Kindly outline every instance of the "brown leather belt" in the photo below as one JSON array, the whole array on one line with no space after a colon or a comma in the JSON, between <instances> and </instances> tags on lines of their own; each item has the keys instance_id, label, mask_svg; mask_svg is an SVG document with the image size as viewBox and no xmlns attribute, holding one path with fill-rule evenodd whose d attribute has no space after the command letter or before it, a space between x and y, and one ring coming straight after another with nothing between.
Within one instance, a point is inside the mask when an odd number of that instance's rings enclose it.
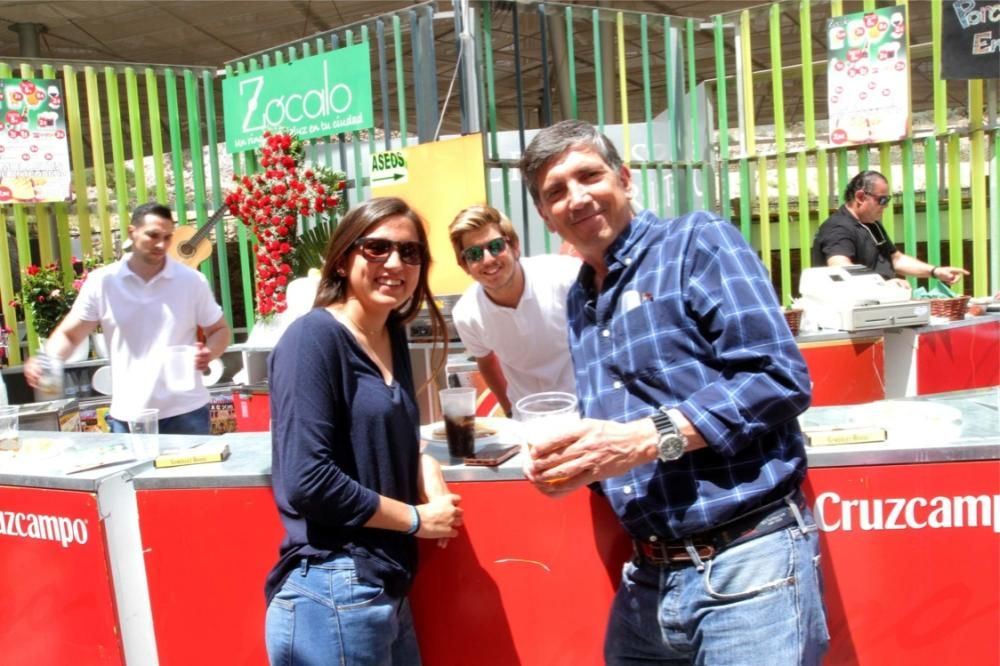
<instances>
[{"instance_id":1,"label":"brown leather belt","mask_svg":"<svg viewBox=\"0 0 1000 666\"><path fill-rule=\"evenodd\" d=\"M644 561L657 566L690 565L693 561L687 547L687 540L690 539L691 545L702 561L708 561L724 549L777 531L797 522L796 512L782 499L779 506L772 504L749 512L713 529L693 534L683 538L658 538L652 541L634 541L634 549L637 556ZM805 508L805 501L800 492L793 499L800 511Z\"/></svg>"}]
</instances>

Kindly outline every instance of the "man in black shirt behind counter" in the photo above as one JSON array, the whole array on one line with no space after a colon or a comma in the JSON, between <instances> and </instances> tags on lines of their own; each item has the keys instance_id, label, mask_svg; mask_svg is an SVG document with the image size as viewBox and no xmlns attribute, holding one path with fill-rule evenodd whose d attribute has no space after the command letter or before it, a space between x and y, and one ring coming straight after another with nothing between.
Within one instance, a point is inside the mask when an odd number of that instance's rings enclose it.
<instances>
[{"instance_id":1,"label":"man in black shirt behind counter","mask_svg":"<svg viewBox=\"0 0 1000 666\"><path fill-rule=\"evenodd\" d=\"M865 170L853 177L846 187L844 205L820 226L812 248L812 266L838 266L854 264L866 266L888 280L895 280L897 274L909 276L935 278L950 286L970 273L961 267L934 266L898 251L879 220L882 212L891 202L888 183L884 176L877 171Z\"/></svg>"}]
</instances>

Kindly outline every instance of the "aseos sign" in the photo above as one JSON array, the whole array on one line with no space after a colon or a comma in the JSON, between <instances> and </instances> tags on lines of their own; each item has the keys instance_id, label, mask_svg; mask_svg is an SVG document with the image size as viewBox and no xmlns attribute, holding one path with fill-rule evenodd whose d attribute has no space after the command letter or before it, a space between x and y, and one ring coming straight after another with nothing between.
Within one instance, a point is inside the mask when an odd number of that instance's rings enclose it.
<instances>
[{"instance_id":1,"label":"aseos sign","mask_svg":"<svg viewBox=\"0 0 1000 666\"><path fill-rule=\"evenodd\" d=\"M373 110L370 55L367 44L359 44L280 65L223 79L223 106L227 149L232 153L255 149L260 143L264 130L282 129L295 134L300 138L312 138L369 128L373 126Z\"/></svg>"}]
</instances>

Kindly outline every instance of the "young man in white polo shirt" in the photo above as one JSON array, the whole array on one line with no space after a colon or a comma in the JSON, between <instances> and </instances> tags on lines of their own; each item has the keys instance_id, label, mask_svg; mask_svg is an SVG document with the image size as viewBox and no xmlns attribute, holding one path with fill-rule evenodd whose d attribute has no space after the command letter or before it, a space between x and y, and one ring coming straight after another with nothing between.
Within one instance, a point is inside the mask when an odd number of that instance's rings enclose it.
<instances>
[{"instance_id":1,"label":"young man in white polo shirt","mask_svg":"<svg viewBox=\"0 0 1000 666\"><path fill-rule=\"evenodd\" d=\"M512 416L512 407L522 396L542 391L560 391L575 393L575 381L568 347L566 321L566 295L581 266L580 259L561 255L543 255L521 258L519 239L509 219L493 207L478 205L464 209L449 226L449 234L459 265L477 282L468 288L453 308L452 315L458 333L469 354L475 358L481 375L507 415Z\"/></svg>"},{"instance_id":2,"label":"young man in white polo shirt","mask_svg":"<svg viewBox=\"0 0 1000 666\"><path fill-rule=\"evenodd\" d=\"M229 329L204 275L167 257L175 225L169 208L158 203L147 203L134 210L128 230L133 250L119 261L96 270L88 276L73 307L49 338L46 353L62 360L100 325L109 350L112 374L112 399L108 421L112 432L128 432L127 422L142 408L159 408L159 432L166 434L209 434L209 392L198 382L190 391L176 392L167 389L163 369L168 347L176 345L196 345L195 368L204 372L210 361L223 353L231 339ZM25 364L25 377L30 385L36 386L40 377L39 363L33 358ZM203 331L205 343L196 341L199 326Z\"/></svg>"}]
</instances>

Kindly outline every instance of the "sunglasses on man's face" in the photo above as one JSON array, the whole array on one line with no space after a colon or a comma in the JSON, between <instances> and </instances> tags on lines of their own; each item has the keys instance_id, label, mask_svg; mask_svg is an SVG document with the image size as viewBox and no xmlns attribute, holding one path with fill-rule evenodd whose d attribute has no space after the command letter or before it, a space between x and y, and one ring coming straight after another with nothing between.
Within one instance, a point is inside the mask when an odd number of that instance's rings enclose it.
<instances>
[{"instance_id":1,"label":"sunglasses on man's face","mask_svg":"<svg viewBox=\"0 0 1000 666\"><path fill-rule=\"evenodd\" d=\"M424 259L424 244L414 241L404 241L400 242L387 239L371 237L363 237L358 239L352 244L352 248L359 248L362 255L367 261L375 263L385 263L389 258L393 250L397 251L402 262L411 265L421 265Z\"/></svg>"},{"instance_id":2,"label":"sunglasses on man's face","mask_svg":"<svg viewBox=\"0 0 1000 666\"><path fill-rule=\"evenodd\" d=\"M462 255L467 263L477 263L483 260L487 250L491 256L496 257L503 253L507 245L507 239L502 237L498 237L483 244L470 246L462 250Z\"/></svg>"},{"instance_id":3,"label":"sunglasses on man's face","mask_svg":"<svg viewBox=\"0 0 1000 666\"><path fill-rule=\"evenodd\" d=\"M885 207L890 203L892 199L892 195L876 195L873 193L865 191L865 194L875 199L880 207Z\"/></svg>"}]
</instances>

